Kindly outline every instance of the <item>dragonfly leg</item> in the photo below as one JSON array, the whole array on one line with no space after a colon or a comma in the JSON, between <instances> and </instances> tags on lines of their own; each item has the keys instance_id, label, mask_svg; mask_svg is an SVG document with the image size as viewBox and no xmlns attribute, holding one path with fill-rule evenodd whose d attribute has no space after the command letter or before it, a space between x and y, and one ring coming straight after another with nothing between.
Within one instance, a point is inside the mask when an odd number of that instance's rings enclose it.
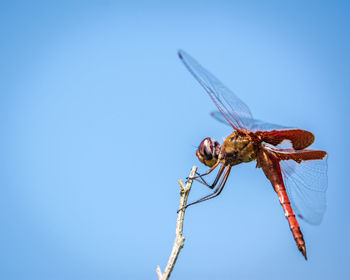
<instances>
[{"instance_id":1,"label":"dragonfly leg","mask_svg":"<svg viewBox=\"0 0 350 280\"><path fill-rule=\"evenodd\" d=\"M212 168L205 173L204 174L200 174L197 172L196 171L197 176L189 178L188 176L186 179L190 179L195 180L200 183L210 188L211 189L213 189L217 183L223 171L223 166L221 167L217 176L215 180L212 185L208 184L204 179L203 177L206 176L212 172L220 163L218 161Z\"/></svg>"},{"instance_id":2,"label":"dragonfly leg","mask_svg":"<svg viewBox=\"0 0 350 280\"><path fill-rule=\"evenodd\" d=\"M204 179L204 178L201 177L199 173L195 173L200 176L197 176L199 177L192 179L194 180L210 188L211 188L211 185L207 183ZM188 180L188 177L187 178Z\"/></svg>"},{"instance_id":3,"label":"dragonfly leg","mask_svg":"<svg viewBox=\"0 0 350 280\"><path fill-rule=\"evenodd\" d=\"M218 161L217 161L214 166L211 167L206 173L202 174L195 173L198 174L197 176L193 177L190 178L190 177L185 178L188 179L192 179L194 180L200 177L203 177L208 175L219 166L220 162Z\"/></svg>"},{"instance_id":4,"label":"dragonfly leg","mask_svg":"<svg viewBox=\"0 0 350 280\"><path fill-rule=\"evenodd\" d=\"M226 170L219 184L215 190L214 191L214 192L198 200L186 205L186 206L178 210L178 212L181 210L185 209L190 206L198 203L206 201L220 195L226 183L231 170L231 166L229 166ZM213 183L217 184L217 182L221 176L221 175L226 167L227 166L222 166L215 181L217 181Z\"/></svg>"},{"instance_id":5,"label":"dragonfly leg","mask_svg":"<svg viewBox=\"0 0 350 280\"><path fill-rule=\"evenodd\" d=\"M225 168L226 167L222 165L214 181L211 185L206 182L201 176L198 176L198 178L193 179L200 183L206 186L211 189L214 189L218 182L218 181L220 178Z\"/></svg>"}]
</instances>

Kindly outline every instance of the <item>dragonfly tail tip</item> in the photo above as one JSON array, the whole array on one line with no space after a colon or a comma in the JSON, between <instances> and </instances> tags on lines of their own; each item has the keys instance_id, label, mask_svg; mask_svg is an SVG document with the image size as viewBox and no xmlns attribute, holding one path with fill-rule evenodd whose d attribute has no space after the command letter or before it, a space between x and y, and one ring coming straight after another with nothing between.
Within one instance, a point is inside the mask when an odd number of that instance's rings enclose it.
<instances>
[{"instance_id":1,"label":"dragonfly tail tip","mask_svg":"<svg viewBox=\"0 0 350 280\"><path fill-rule=\"evenodd\" d=\"M300 251L303 255L305 259L306 261L307 259L306 247L305 246L301 246L299 249Z\"/></svg>"}]
</instances>

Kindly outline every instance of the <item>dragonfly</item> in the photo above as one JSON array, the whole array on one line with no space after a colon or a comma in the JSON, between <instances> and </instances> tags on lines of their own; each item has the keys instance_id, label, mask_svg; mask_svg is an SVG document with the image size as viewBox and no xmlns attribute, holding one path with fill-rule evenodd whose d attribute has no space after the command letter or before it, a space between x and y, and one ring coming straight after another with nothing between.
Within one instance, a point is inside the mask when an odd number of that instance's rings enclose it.
<instances>
[{"instance_id":1,"label":"dragonfly","mask_svg":"<svg viewBox=\"0 0 350 280\"><path fill-rule=\"evenodd\" d=\"M286 127L269 123L254 119L249 107L229 89L186 52L179 50L178 55L181 60L189 71L205 90L219 111L210 114L219 121L228 125L233 129L233 133L224 140L222 144L210 137L205 138L200 144L196 152L199 161L211 169L203 174L198 173L192 178L212 189L212 193L198 200L186 205L185 208L192 205L209 200L220 195L227 181L233 166L242 163L256 161L256 167L261 168L277 195L297 246L306 261L307 257L305 242L297 218L312 224L317 224L321 222L326 209L327 167L327 153L321 150L307 149L314 141L315 137L311 132L297 128ZM212 184L208 184L204 178L218 168L217 174Z\"/></svg>"}]
</instances>

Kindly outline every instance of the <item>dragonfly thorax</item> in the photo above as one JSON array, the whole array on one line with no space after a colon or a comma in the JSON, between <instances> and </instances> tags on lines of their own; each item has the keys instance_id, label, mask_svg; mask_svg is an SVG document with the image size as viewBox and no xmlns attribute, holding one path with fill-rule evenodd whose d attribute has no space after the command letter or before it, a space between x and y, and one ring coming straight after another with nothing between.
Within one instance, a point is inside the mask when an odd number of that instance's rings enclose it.
<instances>
[{"instance_id":1,"label":"dragonfly thorax","mask_svg":"<svg viewBox=\"0 0 350 280\"><path fill-rule=\"evenodd\" d=\"M218 159L221 148L220 143L213 139L214 138L206 137L200 144L196 152L196 154L198 158L201 162L207 166L211 167L214 166Z\"/></svg>"},{"instance_id":2,"label":"dragonfly thorax","mask_svg":"<svg viewBox=\"0 0 350 280\"><path fill-rule=\"evenodd\" d=\"M235 165L244 162L248 162L256 160L258 147L256 142L249 136L237 132L233 132L230 136L229 135L223 143L221 148L221 152L219 156L219 160L226 165Z\"/></svg>"}]
</instances>

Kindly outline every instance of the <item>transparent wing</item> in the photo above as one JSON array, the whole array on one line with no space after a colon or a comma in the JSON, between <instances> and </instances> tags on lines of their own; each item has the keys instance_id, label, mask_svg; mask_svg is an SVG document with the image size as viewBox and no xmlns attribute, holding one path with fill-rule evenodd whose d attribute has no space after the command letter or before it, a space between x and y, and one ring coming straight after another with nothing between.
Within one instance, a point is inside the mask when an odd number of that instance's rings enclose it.
<instances>
[{"instance_id":1,"label":"transparent wing","mask_svg":"<svg viewBox=\"0 0 350 280\"><path fill-rule=\"evenodd\" d=\"M242 117L247 129L253 132L260 131L269 131L276 130L291 129L291 127L288 127L275 124L269 123L259 120L251 118L246 119ZM215 112L211 112L211 116L213 117L220 122L221 122L227 125L230 125L226 119L228 119L222 113L218 111L213 111Z\"/></svg>"},{"instance_id":2,"label":"transparent wing","mask_svg":"<svg viewBox=\"0 0 350 280\"><path fill-rule=\"evenodd\" d=\"M252 115L247 105L242 101L230 90L224 85L215 77L209 72L205 69L194 59L189 55L183 51L179 50L178 54L180 58L183 62L186 67L190 72L203 87L209 95L212 100L223 115L225 119L234 129L239 130L246 130L248 125L247 122L252 119Z\"/></svg>"},{"instance_id":3,"label":"transparent wing","mask_svg":"<svg viewBox=\"0 0 350 280\"><path fill-rule=\"evenodd\" d=\"M288 148L292 148L297 150L304 149L309 146L314 142L314 135L310 132L305 130L269 123L254 119L246 120L247 129L253 132L258 132L263 142L271 144L276 147L284 149ZM220 112L216 111L211 113L214 118L223 123L229 125L226 120Z\"/></svg>"},{"instance_id":4,"label":"transparent wing","mask_svg":"<svg viewBox=\"0 0 350 280\"><path fill-rule=\"evenodd\" d=\"M312 224L320 224L326 209L326 191L328 183L327 174L327 159L326 157L322 160L311 160L298 163L292 160L282 160L280 163L283 177L287 192L293 208L296 214L302 219Z\"/></svg>"}]
</instances>

